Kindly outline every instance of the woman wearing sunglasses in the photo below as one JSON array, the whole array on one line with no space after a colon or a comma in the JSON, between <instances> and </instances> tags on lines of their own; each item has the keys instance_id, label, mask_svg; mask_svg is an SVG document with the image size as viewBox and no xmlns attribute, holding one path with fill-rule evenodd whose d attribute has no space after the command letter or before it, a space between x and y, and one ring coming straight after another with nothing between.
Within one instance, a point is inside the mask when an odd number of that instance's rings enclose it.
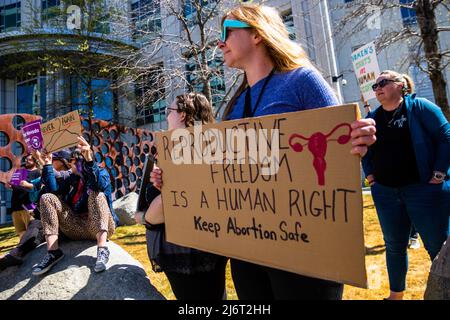
<instances>
[{"instance_id":1,"label":"woman wearing sunglasses","mask_svg":"<svg viewBox=\"0 0 450 320\"><path fill-rule=\"evenodd\" d=\"M194 249L181 246L167 242L165 238L163 206L159 189L162 185L162 171L155 166L151 175L152 187L147 191L149 207L144 215L136 215L136 222L146 225L147 250L154 272L164 272L169 280L172 290L178 300L220 300L224 297L225 289L225 269L227 258ZM166 116L169 130L194 126L194 121L199 121L203 124L214 123L212 107L206 97L198 93L190 93L177 96L175 100L166 110Z\"/></svg>"},{"instance_id":2,"label":"woman wearing sunglasses","mask_svg":"<svg viewBox=\"0 0 450 320\"><path fill-rule=\"evenodd\" d=\"M449 200L450 194L449 177L450 155L450 126L440 108L426 99L417 97L413 92L413 81L407 76L388 70L381 73L376 82L372 87L381 106L368 114L368 118L375 118L377 142L370 147L369 151L363 159L363 168L371 186L373 197L386 245L386 256L390 287L390 295L387 299L394 300L403 299L408 263L407 250L412 223L420 235L431 260L436 256L447 237L449 222Z\"/></svg>"},{"instance_id":3,"label":"woman wearing sunglasses","mask_svg":"<svg viewBox=\"0 0 450 320\"><path fill-rule=\"evenodd\" d=\"M222 36L218 46L223 52L225 63L228 67L236 68L244 71L244 80L224 111L223 119L228 120L282 113L325 107L339 104L337 97L330 86L313 66L303 49L296 43L292 42L281 18L275 9L265 6L243 4L227 13L222 20ZM231 259L232 274L238 297L243 299L342 299L343 284L304 276L242 261L235 259ZM363 119L352 124L353 154L364 155L368 146L375 141L375 127L372 119Z\"/></svg>"}]
</instances>

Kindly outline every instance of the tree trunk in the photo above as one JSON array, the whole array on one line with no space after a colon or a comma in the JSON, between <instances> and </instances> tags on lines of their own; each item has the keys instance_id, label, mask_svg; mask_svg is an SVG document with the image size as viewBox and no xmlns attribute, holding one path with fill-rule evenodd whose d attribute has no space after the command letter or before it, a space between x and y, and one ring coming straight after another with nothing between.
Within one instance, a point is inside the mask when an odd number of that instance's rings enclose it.
<instances>
[{"instance_id":1,"label":"tree trunk","mask_svg":"<svg viewBox=\"0 0 450 320\"><path fill-rule=\"evenodd\" d=\"M442 110L445 116L450 120L450 112L446 89L446 82L442 71L441 56L439 53L438 41L439 41L434 8L430 0L418 0L416 4L416 14L420 30L420 33L423 40L425 55L428 66L428 70L430 73L430 79L432 83L433 91L436 103Z\"/></svg>"},{"instance_id":2,"label":"tree trunk","mask_svg":"<svg viewBox=\"0 0 450 320\"><path fill-rule=\"evenodd\" d=\"M448 237L447 240L442 247L439 253L436 257L432 263L431 269L430 271L426 289L424 296L424 300L450 300L450 237Z\"/></svg>"}]
</instances>

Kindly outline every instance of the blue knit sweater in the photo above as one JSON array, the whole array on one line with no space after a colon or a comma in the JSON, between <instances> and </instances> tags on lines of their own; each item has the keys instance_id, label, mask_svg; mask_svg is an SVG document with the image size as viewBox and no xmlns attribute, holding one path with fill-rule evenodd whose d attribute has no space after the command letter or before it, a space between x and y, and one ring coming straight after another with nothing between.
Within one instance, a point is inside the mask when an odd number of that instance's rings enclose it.
<instances>
[{"instance_id":1,"label":"blue knit sweater","mask_svg":"<svg viewBox=\"0 0 450 320\"><path fill-rule=\"evenodd\" d=\"M260 101L255 111L254 116L260 116L311 109L335 105L340 104L333 90L316 69L305 67L300 68L286 72L276 72L267 84ZM228 116L226 120L233 120L242 118L245 101L246 89L237 99L232 111ZM251 95L252 109L253 111L266 78L259 81L251 87Z\"/></svg>"}]
</instances>

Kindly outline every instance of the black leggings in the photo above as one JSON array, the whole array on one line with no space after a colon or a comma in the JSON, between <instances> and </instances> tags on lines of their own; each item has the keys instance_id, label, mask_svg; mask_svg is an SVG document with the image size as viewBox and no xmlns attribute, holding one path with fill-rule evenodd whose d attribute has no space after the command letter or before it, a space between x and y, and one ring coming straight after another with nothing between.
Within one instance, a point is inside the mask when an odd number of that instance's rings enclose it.
<instances>
[{"instance_id":1,"label":"black leggings","mask_svg":"<svg viewBox=\"0 0 450 320\"><path fill-rule=\"evenodd\" d=\"M218 259L215 269L208 272L199 272L192 274L186 274L174 272L165 272L166 275L169 281L174 294L178 300L207 300L216 301L223 300L225 296L225 275L226 259Z\"/></svg>"},{"instance_id":2,"label":"black leggings","mask_svg":"<svg viewBox=\"0 0 450 320\"><path fill-rule=\"evenodd\" d=\"M258 265L234 259L230 259L232 276L236 291L239 299L244 300L341 300L343 293L343 284L304 276L289 272Z\"/></svg>"},{"instance_id":3,"label":"black leggings","mask_svg":"<svg viewBox=\"0 0 450 320\"><path fill-rule=\"evenodd\" d=\"M23 258L27 254L33 250L42 243L46 241L43 233L43 229L41 221L36 219L30 221L25 232L16 248L11 251L16 255Z\"/></svg>"}]
</instances>

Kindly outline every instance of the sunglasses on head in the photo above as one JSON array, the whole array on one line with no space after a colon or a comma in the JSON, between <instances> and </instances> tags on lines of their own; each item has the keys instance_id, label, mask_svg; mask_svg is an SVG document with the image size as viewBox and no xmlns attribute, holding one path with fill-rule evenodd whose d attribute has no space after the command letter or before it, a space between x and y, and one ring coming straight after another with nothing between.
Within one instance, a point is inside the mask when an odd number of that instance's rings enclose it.
<instances>
[{"instance_id":1,"label":"sunglasses on head","mask_svg":"<svg viewBox=\"0 0 450 320\"><path fill-rule=\"evenodd\" d=\"M227 20L229 19L223 21L222 31L220 40L223 42L225 42L227 38L227 28L251 28L251 26L244 22L242 22L238 20Z\"/></svg>"},{"instance_id":2,"label":"sunglasses on head","mask_svg":"<svg viewBox=\"0 0 450 320\"><path fill-rule=\"evenodd\" d=\"M382 88L386 86L389 82L395 82L394 80L388 79L384 79L380 81L379 82L372 85L373 92L374 91L376 91L378 87Z\"/></svg>"}]
</instances>

